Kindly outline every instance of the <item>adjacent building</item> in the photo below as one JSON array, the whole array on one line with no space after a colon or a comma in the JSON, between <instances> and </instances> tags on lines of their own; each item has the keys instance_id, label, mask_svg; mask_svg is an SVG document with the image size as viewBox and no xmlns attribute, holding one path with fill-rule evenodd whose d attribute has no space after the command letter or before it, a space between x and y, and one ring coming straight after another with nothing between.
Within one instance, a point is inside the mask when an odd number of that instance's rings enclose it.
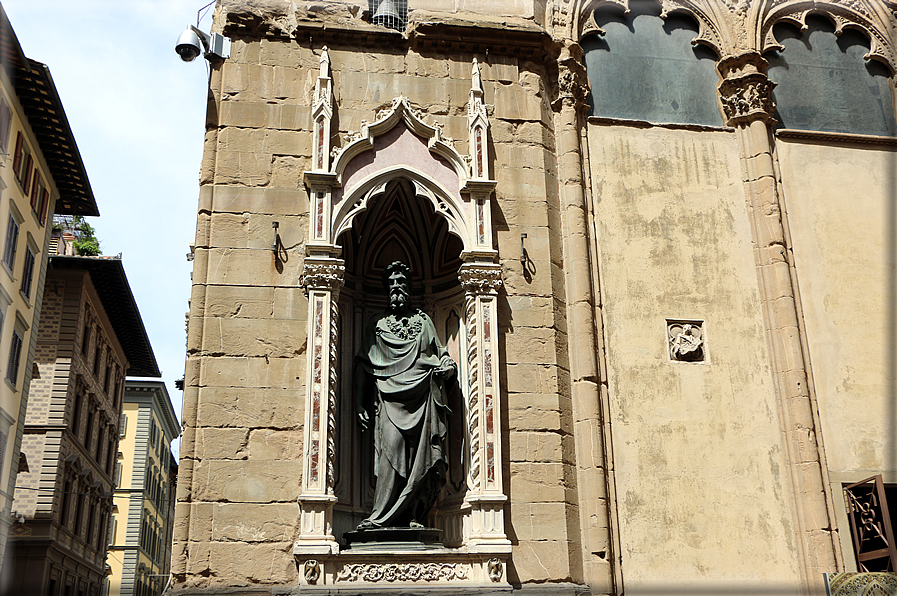
<instances>
[{"instance_id":1,"label":"adjacent building","mask_svg":"<svg viewBox=\"0 0 897 596\"><path fill-rule=\"evenodd\" d=\"M108 569L106 557L110 528L125 382L125 376L159 377L158 367L120 259L115 257L51 256L35 350L35 371L25 420L21 451L23 464L16 483L14 501L16 519L10 533L8 557L12 565L10 593L55 596L98 596L104 588Z\"/></svg>"},{"instance_id":2,"label":"adjacent building","mask_svg":"<svg viewBox=\"0 0 897 596\"><path fill-rule=\"evenodd\" d=\"M0 148L0 233L2 237L0 260L0 373L4 379L0 383L0 589L8 577L10 557L4 551L12 518L11 502L17 471L27 468L20 455L25 409L28 402L47 264L51 224L54 213L95 216L99 214L80 155L48 67L25 56L4 10L0 5Z\"/></svg>"},{"instance_id":3,"label":"adjacent building","mask_svg":"<svg viewBox=\"0 0 897 596\"><path fill-rule=\"evenodd\" d=\"M108 596L159 596L168 583L171 555L171 541L174 513L173 509L178 465L171 452L171 442L180 435L180 427L164 383L160 381L126 380L124 402L121 418L119 440L119 455L115 473L118 480L113 499L113 510L108 562L111 568Z\"/></svg>"}]
</instances>

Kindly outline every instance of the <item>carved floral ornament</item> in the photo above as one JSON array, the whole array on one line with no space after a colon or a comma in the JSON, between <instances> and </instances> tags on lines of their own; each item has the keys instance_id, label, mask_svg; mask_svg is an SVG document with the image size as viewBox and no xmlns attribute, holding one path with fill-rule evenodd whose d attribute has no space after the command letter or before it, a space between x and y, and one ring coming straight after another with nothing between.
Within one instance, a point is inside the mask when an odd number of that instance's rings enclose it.
<instances>
[{"instance_id":1,"label":"carved floral ornament","mask_svg":"<svg viewBox=\"0 0 897 596\"><path fill-rule=\"evenodd\" d=\"M342 286L344 282L345 272L345 266L341 263L322 263L304 262L303 272L299 284L307 289L313 288L328 289L336 289Z\"/></svg>"},{"instance_id":2,"label":"carved floral ornament","mask_svg":"<svg viewBox=\"0 0 897 596\"><path fill-rule=\"evenodd\" d=\"M502 284L500 267L496 266L481 266L472 265L468 266L462 266L459 276L460 283L466 292L482 294L485 293L496 293Z\"/></svg>"},{"instance_id":3,"label":"carved floral ornament","mask_svg":"<svg viewBox=\"0 0 897 596\"><path fill-rule=\"evenodd\" d=\"M353 582L430 582L460 580L467 580L469 573L469 566L461 563L432 563L427 563L349 564L344 566L338 571L336 579L340 581Z\"/></svg>"}]
</instances>

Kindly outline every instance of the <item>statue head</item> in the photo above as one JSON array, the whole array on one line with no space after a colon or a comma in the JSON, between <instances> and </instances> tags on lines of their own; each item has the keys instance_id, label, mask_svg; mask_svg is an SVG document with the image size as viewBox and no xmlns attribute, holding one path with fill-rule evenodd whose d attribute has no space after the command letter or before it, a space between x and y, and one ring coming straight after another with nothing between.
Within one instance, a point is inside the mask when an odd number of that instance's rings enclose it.
<instances>
[{"instance_id":1,"label":"statue head","mask_svg":"<svg viewBox=\"0 0 897 596\"><path fill-rule=\"evenodd\" d=\"M410 302L411 287L412 281L410 268L400 261L394 261L385 268L382 280L387 293L390 310L401 310L408 307Z\"/></svg>"}]
</instances>

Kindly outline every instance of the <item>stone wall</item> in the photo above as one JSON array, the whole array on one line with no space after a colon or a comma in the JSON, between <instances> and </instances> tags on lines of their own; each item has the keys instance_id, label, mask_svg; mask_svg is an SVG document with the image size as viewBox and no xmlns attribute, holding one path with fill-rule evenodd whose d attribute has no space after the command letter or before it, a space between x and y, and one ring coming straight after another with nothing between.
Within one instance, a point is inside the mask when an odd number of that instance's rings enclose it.
<instances>
[{"instance_id":1,"label":"stone wall","mask_svg":"<svg viewBox=\"0 0 897 596\"><path fill-rule=\"evenodd\" d=\"M203 167L188 353L188 412L196 407L195 432L188 416L181 458L192 461L192 482L181 482L180 524L189 523L188 562L178 579L195 586L297 583L297 571L289 551L296 534L305 376L306 299L298 285L307 233L308 203L301 172L310 168L310 110L321 45L305 43L304 37L250 37L235 29L231 57L214 73ZM508 575L512 582L581 580L575 486L563 293L561 243L548 74L542 64L515 55L492 55L481 64L492 129L491 159L501 166L493 214L506 291L501 294L499 323L505 363L499 374L506 388L507 434L505 438L508 533L516 547ZM441 127L462 154L467 150L467 107L473 52L442 54L406 48L367 52L350 45L328 42L335 98L334 145L338 147L401 94ZM519 263L521 233L527 233L526 247L535 270L527 280ZM277 265L271 248L274 220L288 257ZM189 404L192 385L197 404ZM232 9L228 23L239 22Z\"/></svg>"},{"instance_id":2,"label":"stone wall","mask_svg":"<svg viewBox=\"0 0 897 596\"><path fill-rule=\"evenodd\" d=\"M733 131L593 124L589 128L590 158L607 342L610 409L622 561L628 585L638 590L711 579L729 583L786 586L796 584L791 505L782 490L785 469L776 404L754 266L751 232L741 181L738 146ZM703 321L704 362L677 362L669 355L667 320Z\"/></svg>"}]
</instances>

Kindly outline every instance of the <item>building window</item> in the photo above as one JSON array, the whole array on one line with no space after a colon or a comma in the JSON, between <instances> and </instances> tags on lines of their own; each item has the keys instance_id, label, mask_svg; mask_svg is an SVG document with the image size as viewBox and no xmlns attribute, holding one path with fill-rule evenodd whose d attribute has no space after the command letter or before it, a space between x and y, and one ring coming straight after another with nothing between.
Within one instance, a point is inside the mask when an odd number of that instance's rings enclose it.
<instances>
[{"instance_id":1,"label":"building window","mask_svg":"<svg viewBox=\"0 0 897 596\"><path fill-rule=\"evenodd\" d=\"M33 158L28 148L24 146L23 163L23 168L18 174L17 178L22 187L23 192L26 197L28 197L30 188L33 166Z\"/></svg>"},{"instance_id":2,"label":"building window","mask_svg":"<svg viewBox=\"0 0 897 596\"><path fill-rule=\"evenodd\" d=\"M81 347L82 356L86 361L87 355L87 351L89 347L90 330L89 319L85 315L85 320L82 338L82 342Z\"/></svg>"},{"instance_id":3,"label":"building window","mask_svg":"<svg viewBox=\"0 0 897 596\"><path fill-rule=\"evenodd\" d=\"M9 140L11 129L12 116L11 109L5 97L0 97L0 152L4 157L4 161L8 150Z\"/></svg>"},{"instance_id":4,"label":"building window","mask_svg":"<svg viewBox=\"0 0 897 596\"><path fill-rule=\"evenodd\" d=\"M23 156L24 144L24 140L21 132L17 132L16 144L15 147L13 163L13 170L17 178L20 170L21 165Z\"/></svg>"},{"instance_id":5,"label":"building window","mask_svg":"<svg viewBox=\"0 0 897 596\"><path fill-rule=\"evenodd\" d=\"M20 290L24 297L28 300L30 300L31 289L33 278L33 274L35 259L34 253L30 247L26 246L25 260L23 269L22 282Z\"/></svg>"},{"instance_id":6,"label":"building window","mask_svg":"<svg viewBox=\"0 0 897 596\"><path fill-rule=\"evenodd\" d=\"M13 272L18 238L20 221L18 221L14 214L10 213L7 229L7 233L3 258L3 263L11 274Z\"/></svg>"},{"instance_id":7,"label":"building window","mask_svg":"<svg viewBox=\"0 0 897 596\"><path fill-rule=\"evenodd\" d=\"M17 378L19 369L20 359L23 342L23 333L18 329L14 329L12 338L7 367L7 372L6 379L15 387L17 383Z\"/></svg>"},{"instance_id":8,"label":"building window","mask_svg":"<svg viewBox=\"0 0 897 596\"><path fill-rule=\"evenodd\" d=\"M777 23L772 30L779 48L763 55L769 61L768 78L777 83L774 93L777 108L775 116L779 128L888 136L897 136L897 120L895 116L893 88L888 67L879 61L866 59L871 49L870 40L859 31L848 29L837 31L834 23L819 15L810 15L801 28L787 22Z\"/></svg>"},{"instance_id":9,"label":"building window","mask_svg":"<svg viewBox=\"0 0 897 596\"><path fill-rule=\"evenodd\" d=\"M80 390L76 392L71 419L71 430L77 439L78 435L79 437L81 411L83 407L83 400L82 393Z\"/></svg>"},{"instance_id":10,"label":"building window","mask_svg":"<svg viewBox=\"0 0 897 596\"><path fill-rule=\"evenodd\" d=\"M581 41L585 55L585 64L590 84L591 116L668 123L718 125L722 123L718 106L716 86L719 78L716 68L717 55L705 45L693 45L692 40L698 37L699 27L692 17L674 13L662 18L660 2L632 2L629 10L625 11L608 3L594 13L595 23L606 33L590 35Z\"/></svg>"},{"instance_id":11,"label":"building window","mask_svg":"<svg viewBox=\"0 0 897 596\"><path fill-rule=\"evenodd\" d=\"M897 511L897 485L884 485L881 474L843 487L847 498L848 514L858 569L862 572L894 572L897 568L897 547L894 540L894 525L897 521L893 517L893 513Z\"/></svg>"},{"instance_id":12,"label":"building window","mask_svg":"<svg viewBox=\"0 0 897 596\"><path fill-rule=\"evenodd\" d=\"M40 196L43 192L44 185L39 171L36 169L34 170L33 181L31 184L31 192L30 194L31 198L30 202L32 210L36 216L39 216L39 202Z\"/></svg>"},{"instance_id":13,"label":"building window","mask_svg":"<svg viewBox=\"0 0 897 596\"><path fill-rule=\"evenodd\" d=\"M47 189L43 189L42 195L40 203L39 218L40 225L43 226L45 225L48 211L49 199L49 192Z\"/></svg>"}]
</instances>

